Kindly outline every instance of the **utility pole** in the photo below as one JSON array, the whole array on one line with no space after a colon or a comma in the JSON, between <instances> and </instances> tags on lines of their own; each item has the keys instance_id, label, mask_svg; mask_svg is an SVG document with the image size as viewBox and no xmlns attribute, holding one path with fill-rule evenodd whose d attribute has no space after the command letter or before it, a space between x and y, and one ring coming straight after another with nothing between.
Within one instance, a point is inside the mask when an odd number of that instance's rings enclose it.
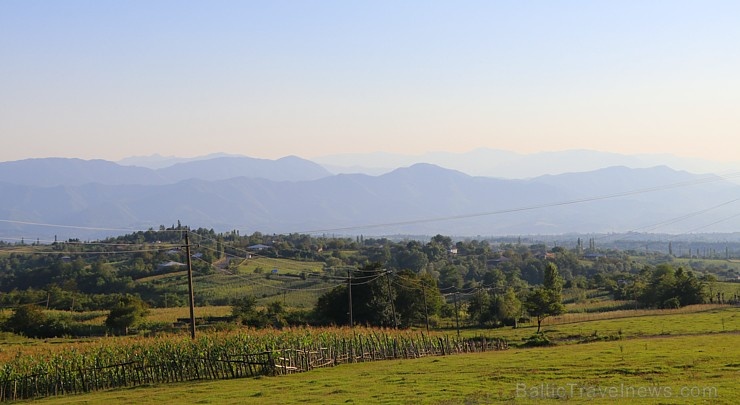
<instances>
[{"instance_id":1,"label":"utility pole","mask_svg":"<svg viewBox=\"0 0 740 405\"><path fill-rule=\"evenodd\" d=\"M455 314L456 322L456 327L457 331L458 339L460 338L459 314L458 301L458 295L457 286L454 293Z\"/></svg>"},{"instance_id":2,"label":"utility pole","mask_svg":"<svg viewBox=\"0 0 740 405\"><path fill-rule=\"evenodd\" d=\"M189 231L187 228L185 231L185 244L187 260L188 281L189 293L190 324L191 337L194 341L195 337L195 326L194 303L193 282L192 269L191 256L189 238Z\"/></svg>"},{"instance_id":3,"label":"utility pole","mask_svg":"<svg viewBox=\"0 0 740 405\"><path fill-rule=\"evenodd\" d=\"M386 274L388 289L388 298L391 305L392 312L393 316L394 328L398 328L396 314L395 310L395 306L393 301L391 292L392 292L391 288L391 284L389 276L390 276L390 271L386 270Z\"/></svg>"},{"instance_id":4,"label":"utility pole","mask_svg":"<svg viewBox=\"0 0 740 405\"><path fill-rule=\"evenodd\" d=\"M353 315L352 294L351 273L351 269L347 267L347 281L348 285L347 286L348 294L349 320L349 324L352 329L353 327Z\"/></svg>"},{"instance_id":5,"label":"utility pole","mask_svg":"<svg viewBox=\"0 0 740 405\"><path fill-rule=\"evenodd\" d=\"M423 280L421 281L422 289L424 306L425 320L426 328L428 334L429 332L429 321L427 303L426 295L425 290L425 286Z\"/></svg>"}]
</instances>

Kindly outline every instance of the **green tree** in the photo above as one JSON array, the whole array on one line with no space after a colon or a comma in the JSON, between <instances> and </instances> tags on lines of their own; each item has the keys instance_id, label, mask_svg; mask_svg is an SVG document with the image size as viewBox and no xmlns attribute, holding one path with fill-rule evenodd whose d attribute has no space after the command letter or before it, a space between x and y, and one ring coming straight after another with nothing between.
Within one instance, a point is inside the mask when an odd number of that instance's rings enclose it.
<instances>
[{"instance_id":1,"label":"green tree","mask_svg":"<svg viewBox=\"0 0 740 405\"><path fill-rule=\"evenodd\" d=\"M268 318L265 312L257 310L256 305L256 298L253 296L246 296L233 300L231 304L232 308L232 315L242 324L254 327L262 327L266 326L268 322ZM282 312L282 306L278 309Z\"/></svg>"},{"instance_id":2,"label":"green tree","mask_svg":"<svg viewBox=\"0 0 740 405\"><path fill-rule=\"evenodd\" d=\"M484 290L480 289L474 293L469 301L467 307L467 313L471 320L475 321L478 325L482 326L493 320L491 308L491 302L489 294Z\"/></svg>"},{"instance_id":3,"label":"green tree","mask_svg":"<svg viewBox=\"0 0 740 405\"><path fill-rule=\"evenodd\" d=\"M562 298L560 296L562 292L563 283L563 279L560 275L558 268L554 263L549 262L545 268L544 272L543 283L544 288L552 291L558 295L557 299L558 298Z\"/></svg>"},{"instance_id":4,"label":"green tree","mask_svg":"<svg viewBox=\"0 0 740 405\"><path fill-rule=\"evenodd\" d=\"M348 301L348 294L346 285L340 285L321 295L318 299L314 309L314 314L319 322L328 324L345 325L349 324Z\"/></svg>"},{"instance_id":5,"label":"green tree","mask_svg":"<svg viewBox=\"0 0 740 405\"><path fill-rule=\"evenodd\" d=\"M149 311L146 303L137 297L130 295L126 295L121 297L117 304L111 309L109 314L104 324L115 333L128 334L129 328L139 325L145 318Z\"/></svg>"},{"instance_id":6,"label":"green tree","mask_svg":"<svg viewBox=\"0 0 740 405\"><path fill-rule=\"evenodd\" d=\"M549 262L545 269L543 286L536 288L529 293L524 305L529 314L537 318L537 333L541 332L541 321L550 316L556 316L564 312L564 307L562 303L562 288L563 282L560 276L556 265Z\"/></svg>"},{"instance_id":7,"label":"green tree","mask_svg":"<svg viewBox=\"0 0 740 405\"><path fill-rule=\"evenodd\" d=\"M38 337L43 327L48 320L46 315L41 307L36 305L24 305L17 307L13 314L6 322L6 328L10 329L13 333L21 334L28 337Z\"/></svg>"},{"instance_id":8,"label":"green tree","mask_svg":"<svg viewBox=\"0 0 740 405\"><path fill-rule=\"evenodd\" d=\"M682 268L674 269L671 265L661 264L652 269L648 268L643 271L633 285L638 302L651 307L674 308L682 306L703 303L706 299L706 282L694 276L692 272L686 271Z\"/></svg>"},{"instance_id":9,"label":"green tree","mask_svg":"<svg viewBox=\"0 0 740 405\"><path fill-rule=\"evenodd\" d=\"M395 303L398 298L398 290L394 288L388 288L388 276L378 263L373 263L359 269L353 277L352 290L352 298L353 320L354 324L367 324L377 326L394 326L393 308L391 302ZM348 295L346 285L341 285L320 296L314 309L315 316L324 322L340 325L348 324ZM398 284L398 279L390 284ZM395 318L399 317L398 310Z\"/></svg>"},{"instance_id":10,"label":"green tree","mask_svg":"<svg viewBox=\"0 0 740 405\"><path fill-rule=\"evenodd\" d=\"M436 283L434 279L427 274L419 275L406 269L405 271L399 272L394 283L395 295L395 305L400 326L405 327L422 324L425 322L425 316L432 316L438 314L442 304L443 300Z\"/></svg>"},{"instance_id":11,"label":"green tree","mask_svg":"<svg viewBox=\"0 0 740 405\"><path fill-rule=\"evenodd\" d=\"M461 288L463 284L463 280L462 273L465 269L460 266L451 264L447 264L440 270L439 279L439 284L441 289L449 289L453 287Z\"/></svg>"},{"instance_id":12,"label":"green tree","mask_svg":"<svg viewBox=\"0 0 740 405\"><path fill-rule=\"evenodd\" d=\"M286 318L287 312L283 304L279 301L274 301L267 304L266 313L265 315L269 324L276 328L282 328L288 325L288 322Z\"/></svg>"},{"instance_id":13,"label":"green tree","mask_svg":"<svg viewBox=\"0 0 740 405\"><path fill-rule=\"evenodd\" d=\"M501 320L504 323L511 322L516 328L518 319L521 314L522 308L522 304L513 288L510 287L506 289L505 294L498 296L495 300L495 307L497 318Z\"/></svg>"}]
</instances>

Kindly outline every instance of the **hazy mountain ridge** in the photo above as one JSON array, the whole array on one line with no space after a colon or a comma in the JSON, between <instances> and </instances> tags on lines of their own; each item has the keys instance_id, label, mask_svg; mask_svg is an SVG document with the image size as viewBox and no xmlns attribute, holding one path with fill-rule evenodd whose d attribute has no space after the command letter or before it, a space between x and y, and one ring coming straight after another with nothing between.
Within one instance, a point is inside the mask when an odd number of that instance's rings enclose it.
<instances>
[{"instance_id":1,"label":"hazy mountain ridge","mask_svg":"<svg viewBox=\"0 0 740 405\"><path fill-rule=\"evenodd\" d=\"M133 156L122 159L116 162L117 164L125 166L135 166L153 169L159 169L171 166L177 164L223 157L244 157L243 155L222 153L215 153L206 155L186 158L175 156L164 156L157 154L146 156Z\"/></svg>"},{"instance_id":2,"label":"hazy mountain ridge","mask_svg":"<svg viewBox=\"0 0 740 405\"><path fill-rule=\"evenodd\" d=\"M166 184L94 184L49 186L23 185L0 182L0 218L14 221L58 224L82 227L119 229L144 229L181 222L194 227L204 227L222 231L237 229L247 232L283 233L308 231L373 235L408 234L488 235L584 233L630 231L738 199L740 186L718 178L678 171L665 167L642 169L614 167L590 172L543 176L526 180L476 177L430 164L417 164L377 176L345 174L309 180L279 181L242 176L219 180L188 179ZM740 228L740 219L727 217L738 208L729 202L726 207L709 211L698 217L660 227L659 232L684 232L716 222L709 231L731 232ZM80 229L47 229L15 223L0 223L0 236L33 238L59 234L61 238L106 234L106 232ZM302 165L302 159L287 157L288 163Z\"/></svg>"},{"instance_id":3,"label":"hazy mountain ridge","mask_svg":"<svg viewBox=\"0 0 740 405\"><path fill-rule=\"evenodd\" d=\"M7 162L0 162L0 182L12 183L22 185L47 186L66 185L80 185L88 183L117 184L160 184L166 180L152 170L138 167L125 167L109 161L101 160L86 160L70 158L44 158L42 159L30 159Z\"/></svg>"},{"instance_id":4,"label":"hazy mountain ridge","mask_svg":"<svg viewBox=\"0 0 740 405\"><path fill-rule=\"evenodd\" d=\"M90 160L59 158L31 159L8 162L0 162L0 182L24 185L43 186L57 186L61 185L76 186L92 183L111 185L159 185L170 184L189 179L200 179L212 181L241 177L264 178L277 181L290 181L313 180L332 175L328 171L316 163L292 156L274 160L244 157L218 157L202 160L196 160L179 163L156 170L137 166L126 166L103 160Z\"/></svg>"},{"instance_id":5,"label":"hazy mountain ridge","mask_svg":"<svg viewBox=\"0 0 740 405\"><path fill-rule=\"evenodd\" d=\"M456 170L475 176L510 178L532 178L547 174L557 174L592 171L613 166L624 166L632 168L649 168L657 166L668 166L677 170L684 170L695 173L718 173L726 171L740 171L740 160L733 162L718 162L694 158L686 158L663 154L652 154L630 155L589 150L571 150L525 154L501 150L481 148L464 153L436 152L419 155L411 155L384 153L368 153L329 155L312 159L334 173L362 173L374 175L385 173L395 167L408 166L418 163L429 163Z\"/></svg>"}]
</instances>

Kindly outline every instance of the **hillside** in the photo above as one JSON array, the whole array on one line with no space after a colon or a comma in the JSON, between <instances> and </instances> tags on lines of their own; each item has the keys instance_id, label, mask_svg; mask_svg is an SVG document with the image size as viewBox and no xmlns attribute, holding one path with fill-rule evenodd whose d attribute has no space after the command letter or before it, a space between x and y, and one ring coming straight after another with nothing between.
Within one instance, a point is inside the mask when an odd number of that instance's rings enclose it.
<instances>
[{"instance_id":1,"label":"hillside","mask_svg":"<svg viewBox=\"0 0 740 405\"><path fill-rule=\"evenodd\" d=\"M295 157L266 162L227 157L181 164L158 170L136 168L131 173L153 173L149 183L130 184L137 177L120 175L118 183L103 171L76 176L76 172L57 170L48 178L8 178L12 165L0 164L0 219L0 236L42 238L106 234L102 231L76 229L68 232L26 225L20 222L58 224L79 227L122 229L142 229L175 223L179 220L193 227L278 233L300 232L357 233L381 235L400 234L504 235L519 234L558 234L572 232L625 232L704 210L703 215L661 225L659 232L691 232L699 227L706 232L732 232L740 225L734 209L740 186L715 176L697 175L664 167L641 169L614 167L589 172L542 176L527 180L511 180L474 176L428 164L419 164L378 176L355 174L325 176L312 164ZM96 161L73 161L75 167L104 164ZM248 170L248 165L258 165L260 169ZM124 167L104 165L117 170ZM26 162L37 166L44 162Z\"/></svg>"},{"instance_id":2,"label":"hillside","mask_svg":"<svg viewBox=\"0 0 740 405\"><path fill-rule=\"evenodd\" d=\"M0 182L20 185L41 187L62 186L78 186L94 183L109 185L159 185L170 184L189 179L196 179L212 181L228 179L239 177L262 178L277 181L290 181L313 180L332 175L318 164L297 157L291 156L275 160L228 156L219 156L209 159L181 162L158 169L123 165L107 161L58 158L30 159L0 163Z\"/></svg>"}]
</instances>

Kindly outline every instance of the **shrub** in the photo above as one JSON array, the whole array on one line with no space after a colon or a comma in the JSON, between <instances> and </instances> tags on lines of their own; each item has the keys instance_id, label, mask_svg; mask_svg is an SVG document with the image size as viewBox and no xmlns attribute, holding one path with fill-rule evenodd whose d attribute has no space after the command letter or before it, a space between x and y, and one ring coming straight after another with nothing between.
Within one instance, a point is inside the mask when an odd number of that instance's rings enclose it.
<instances>
[{"instance_id":1,"label":"shrub","mask_svg":"<svg viewBox=\"0 0 740 405\"><path fill-rule=\"evenodd\" d=\"M554 345L547 336L543 332L539 332L534 334L528 338L526 340L523 346L528 347L535 347L550 346Z\"/></svg>"}]
</instances>

